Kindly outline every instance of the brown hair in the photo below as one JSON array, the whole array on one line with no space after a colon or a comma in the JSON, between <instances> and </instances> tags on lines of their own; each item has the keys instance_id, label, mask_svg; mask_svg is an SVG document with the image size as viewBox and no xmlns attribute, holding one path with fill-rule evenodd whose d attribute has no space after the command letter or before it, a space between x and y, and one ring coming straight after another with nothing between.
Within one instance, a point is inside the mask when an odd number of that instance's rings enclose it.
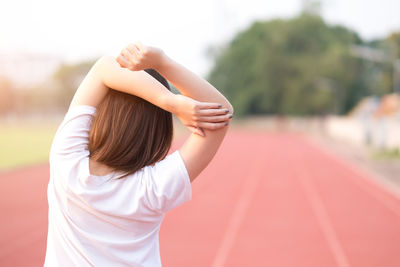
<instances>
[{"instance_id":1,"label":"brown hair","mask_svg":"<svg viewBox=\"0 0 400 267\"><path fill-rule=\"evenodd\" d=\"M110 167L115 171L126 172L121 178L136 172L146 166L151 165L165 158L171 146L173 134L172 114L154 105L147 101L136 96L110 89L108 93L97 108L97 113L93 120L89 135L89 145L90 157L98 162ZM152 69L146 69L145 71L170 90L168 82L159 73Z\"/></svg>"}]
</instances>

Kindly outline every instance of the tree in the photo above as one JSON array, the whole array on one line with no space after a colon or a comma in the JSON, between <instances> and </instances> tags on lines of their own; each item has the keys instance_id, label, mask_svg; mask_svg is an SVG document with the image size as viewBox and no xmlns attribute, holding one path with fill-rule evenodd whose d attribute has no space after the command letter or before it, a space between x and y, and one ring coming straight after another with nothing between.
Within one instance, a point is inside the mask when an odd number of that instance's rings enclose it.
<instances>
[{"instance_id":1,"label":"tree","mask_svg":"<svg viewBox=\"0 0 400 267\"><path fill-rule=\"evenodd\" d=\"M393 58L399 59L400 57L400 32L393 32L386 40L386 41L390 47L392 52L391 53Z\"/></svg>"},{"instance_id":2,"label":"tree","mask_svg":"<svg viewBox=\"0 0 400 267\"><path fill-rule=\"evenodd\" d=\"M257 114L318 114L330 112L343 113L347 111L363 96L367 94L368 89L363 80L363 66L361 60L351 56L349 50L350 45L363 43L357 34L343 27L326 25L320 17L304 14L296 18L288 20L275 20L263 22L256 22L246 30L239 33L215 59L215 64L208 78L216 87L226 94L234 106L236 115Z\"/></svg>"},{"instance_id":3,"label":"tree","mask_svg":"<svg viewBox=\"0 0 400 267\"><path fill-rule=\"evenodd\" d=\"M94 63L94 61L86 61L75 64L65 64L61 65L59 69L54 73L53 78L56 81L57 85L56 91L57 89L56 97L55 101L60 105L67 108L73 96L79 85L82 81Z\"/></svg>"}]
</instances>

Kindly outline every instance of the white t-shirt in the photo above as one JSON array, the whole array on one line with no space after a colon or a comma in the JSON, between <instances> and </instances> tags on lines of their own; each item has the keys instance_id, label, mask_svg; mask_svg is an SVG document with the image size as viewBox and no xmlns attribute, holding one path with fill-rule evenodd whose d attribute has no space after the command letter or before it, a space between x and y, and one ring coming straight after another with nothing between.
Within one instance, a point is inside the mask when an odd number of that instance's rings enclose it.
<instances>
[{"instance_id":1,"label":"white t-shirt","mask_svg":"<svg viewBox=\"0 0 400 267\"><path fill-rule=\"evenodd\" d=\"M53 141L50 153L50 180L48 186L49 221L46 256L44 266L52 267L61 266L161 266L158 235L162 220L166 212L191 199L191 186L188 174L178 150L153 166L147 166L135 173L122 179L113 179L118 173L101 176L90 175L89 168L89 162L88 139L92 118L96 111L95 107L87 106L75 106L70 109L58 129Z\"/></svg>"}]
</instances>

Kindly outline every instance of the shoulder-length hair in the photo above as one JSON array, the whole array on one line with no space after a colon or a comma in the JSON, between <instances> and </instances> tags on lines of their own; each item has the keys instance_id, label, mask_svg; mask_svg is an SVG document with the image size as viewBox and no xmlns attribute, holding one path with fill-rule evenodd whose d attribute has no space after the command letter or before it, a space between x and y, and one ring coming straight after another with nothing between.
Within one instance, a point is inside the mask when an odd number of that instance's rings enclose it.
<instances>
[{"instance_id":1,"label":"shoulder-length hair","mask_svg":"<svg viewBox=\"0 0 400 267\"><path fill-rule=\"evenodd\" d=\"M151 165L165 158L171 146L173 135L173 131L172 114L160 108L141 98L125 93L111 89L97 108L97 113L93 120L89 135L89 147L90 157L98 162L110 167L115 171L119 171L125 173L120 179L136 172L146 166ZM145 71L170 90L167 80L156 71L152 69L146 69Z\"/></svg>"}]
</instances>

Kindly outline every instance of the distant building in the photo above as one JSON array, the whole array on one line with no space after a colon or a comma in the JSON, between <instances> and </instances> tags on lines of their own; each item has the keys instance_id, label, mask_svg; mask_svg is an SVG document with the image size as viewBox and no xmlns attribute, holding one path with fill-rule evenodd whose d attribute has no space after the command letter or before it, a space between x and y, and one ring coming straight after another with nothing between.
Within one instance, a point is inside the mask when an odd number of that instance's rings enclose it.
<instances>
[{"instance_id":1,"label":"distant building","mask_svg":"<svg viewBox=\"0 0 400 267\"><path fill-rule=\"evenodd\" d=\"M357 103L357 105L349 112L349 116L361 119L364 119L369 118L375 113L378 108L380 104L380 100L378 97L374 96L368 96L370 97L366 97Z\"/></svg>"},{"instance_id":2,"label":"distant building","mask_svg":"<svg viewBox=\"0 0 400 267\"><path fill-rule=\"evenodd\" d=\"M388 94L379 98L371 96L372 97L367 97L360 101L346 117L333 117L328 121L327 128L330 135L337 138L351 142L355 144L366 145L381 149L400 149L400 94Z\"/></svg>"},{"instance_id":3,"label":"distant building","mask_svg":"<svg viewBox=\"0 0 400 267\"><path fill-rule=\"evenodd\" d=\"M374 114L375 117L380 117L378 118L385 117L396 117L400 115L400 95L395 93L393 94L389 94L382 97L378 107Z\"/></svg>"}]
</instances>

